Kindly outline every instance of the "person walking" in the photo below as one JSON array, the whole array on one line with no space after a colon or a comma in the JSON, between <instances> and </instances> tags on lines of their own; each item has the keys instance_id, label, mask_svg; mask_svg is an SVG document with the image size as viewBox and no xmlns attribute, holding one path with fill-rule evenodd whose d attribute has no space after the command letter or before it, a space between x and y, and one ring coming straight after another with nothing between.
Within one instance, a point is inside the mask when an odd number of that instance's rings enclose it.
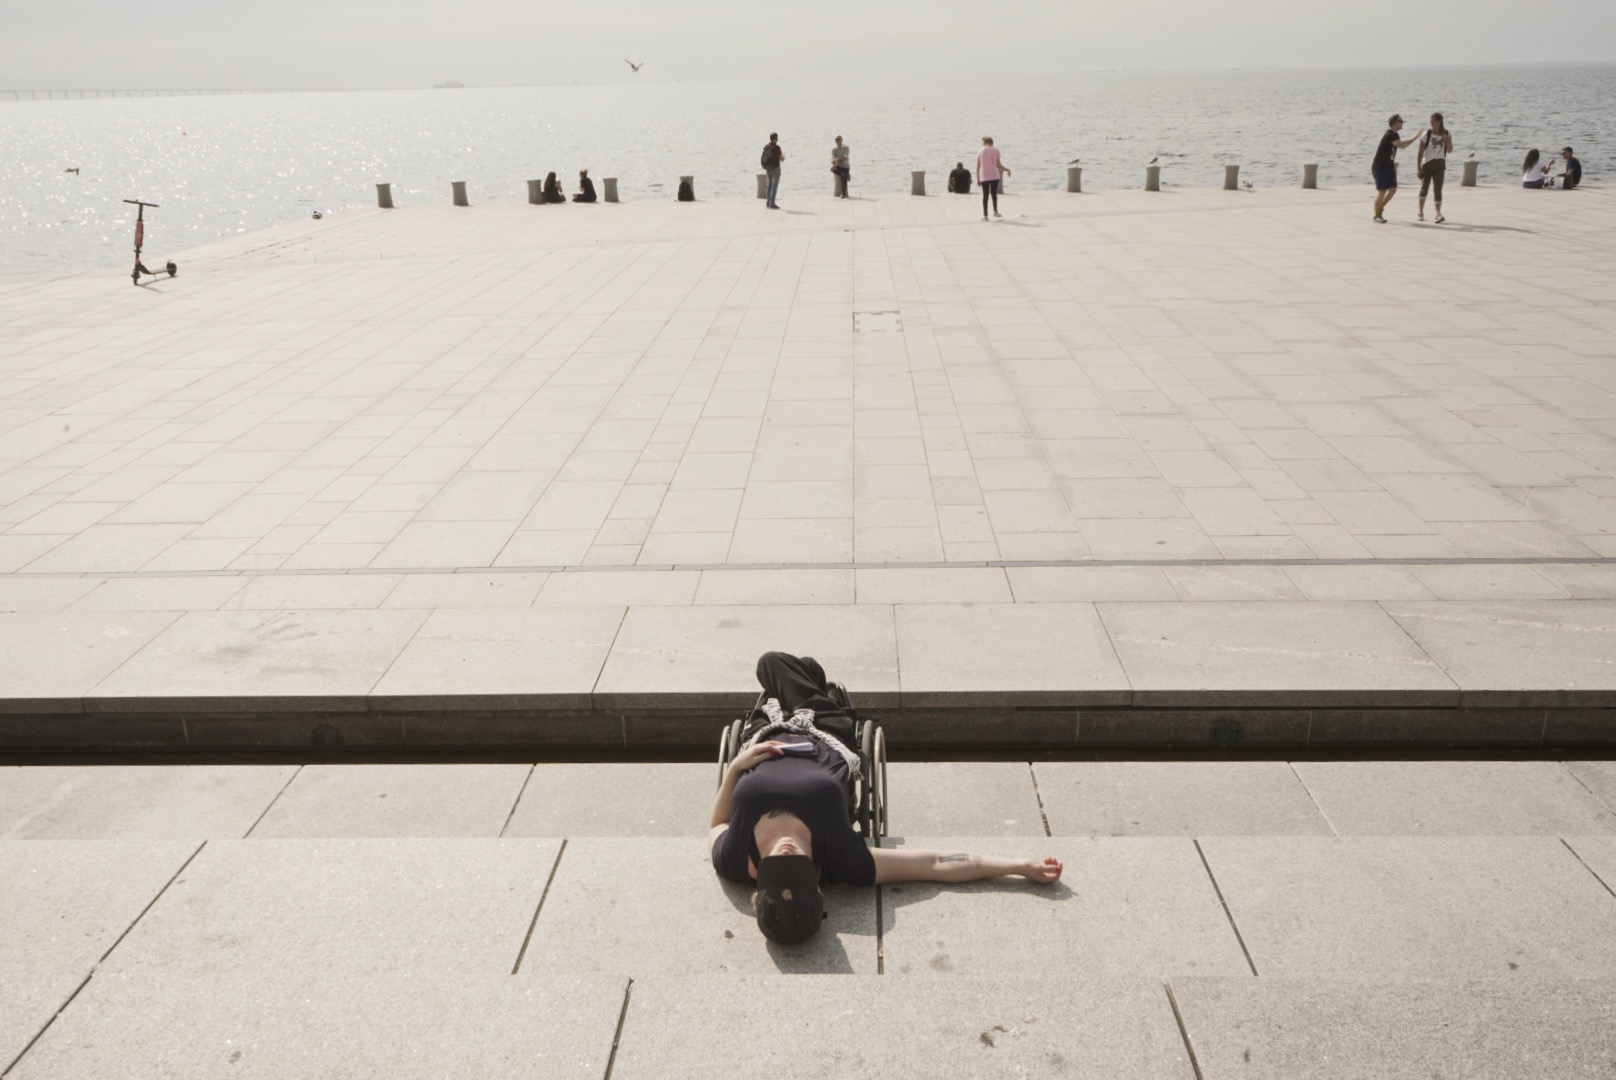
<instances>
[{"instance_id":1,"label":"person walking","mask_svg":"<svg viewBox=\"0 0 1616 1080\"><path fill-rule=\"evenodd\" d=\"M1430 127L1419 136L1419 151L1417 161L1417 174L1421 181L1419 192L1417 217L1419 221L1424 221L1424 210L1428 190L1434 195L1435 223L1440 224L1445 221L1442 211L1442 195L1445 172L1445 162L1453 147L1451 132L1446 129L1443 116L1439 111L1430 115Z\"/></svg>"},{"instance_id":2,"label":"person walking","mask_svg":"<svg viewBox=\"0 0 1616 1080\"><path fill-rule=\"evenodd\" d=\"M831 164L830 171L836 176L835 195L840 198L849 198L848 187L850 176L850 148L844 144L843 137L839 135L835 137L835 145L831 151Z\"/></svg>"},{"instance_id":3,"label":"person walking","mask_svg":"<svg viewBox=\"0 0 1616 1080\"><path fill-rule=\"evenodd\" d=\"M982 136L982 148L979 152L976 163L976 180L982 191L983 207L983 220L988 221L989 201L991 196L993 218L999 218L998 201L1002 176L1012 175L1012 170L1003 164L1000 152L995 146L992 136Z\"/></svg>"},{"instance_id":4,"label":"person walking","mask_svg":"<svg viewBox=\"0 0 1616 1080\"><path fill-rule=\"evenodd\" d=\"M1371 171L1377 191L1374 207L1373 222L1386 223L1383 213L1386 206L1397 191L1396 151L1411 144L1417 136L1412 136L1408 139L1399 141L1398 135L1405 123L1399 114L1393 114L1388 121L1388 130L1383 134L1372 162Z\"/></svg>"},{"instance_id":5,"label":"person walking","mask_svg":"<svg viewBox=\"0 0 1616 1080\"><path fill-rule=\"evenodd\" d=\"M767 176L766 209L779 209L776 200L781 174L781 164L784 159L783 151L778 142L778 133L770 133L769 140L761 154L760 162Z\"/></svg>"}]
</instances>

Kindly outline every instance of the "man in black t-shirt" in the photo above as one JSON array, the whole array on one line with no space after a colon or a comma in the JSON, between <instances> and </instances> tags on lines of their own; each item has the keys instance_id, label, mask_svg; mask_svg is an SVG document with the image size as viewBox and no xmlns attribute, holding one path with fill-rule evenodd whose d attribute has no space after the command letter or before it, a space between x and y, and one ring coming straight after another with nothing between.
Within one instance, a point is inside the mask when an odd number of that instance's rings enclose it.
<instances>
[{"instance_id":1,"label":"man in black t-shirt","mask_svg":"<svg viewBox=\"0 0 1616 1080\"><path fill-rule=\"evenodd\" d=\"M1574 155L1573 147L1566 146L1562 149L1561 154L1564 162L1563 170L1560 176L1562 190L1571 190L1577 187L1580 183L1582 175L1582 168L1579 160Z\"/></svg>"},{"instance_id":2,"label":"man in black t-shirt","mask_svg":"<svg viewBox=\"0 0 1616 1080\"><path fill-rule=\"evenodd\" d=\"M1414 136L1400 141L1398 135L1404 123L1400 115L1395 114L1388 119L1388 129L1382 136L1373 159L1371 169L1377 191L1374 208L1373 222L1386 223L1383 213L1385 207L1395 195L1397 190L1396 151L1413 143L1424 132L1416 132Z\"/></svg>"},{"instance_id":3,"label":"man in black t-shirt","mask_svg":"<svg viewBox=\"0 0 1616 1080\"><path fill-rule=\"evenodd\" d=\"M771 651L758 660L757 677L766 694L764 722L730 761L712 807L710 839L712 864L722 878L740 883L757 882L753 902L761 932L784 945L801 943L817 931L823 916L822 884L870 885L901 881L967 881L1018 874L1038 883L1058 882L1063 868L1059 859L1017 860L969 854L870 848L853 828L848 810L850 786L860 759L851 746L856 723L851 711L835 702L822 667L812 659Z\"/></svg>"},{"instance_id":4,"label":"man in black t-shirt","mask_svg":"<svg viewBox=\"0 0 1616 1080\"><path fill-rule=\"evenodd\" d=\"M948 189L950 193L961 194L969 194L972 182L972 173L964 167L962 162L958 162L953 170L949 173Z\"/></svg>"}]
</instances>

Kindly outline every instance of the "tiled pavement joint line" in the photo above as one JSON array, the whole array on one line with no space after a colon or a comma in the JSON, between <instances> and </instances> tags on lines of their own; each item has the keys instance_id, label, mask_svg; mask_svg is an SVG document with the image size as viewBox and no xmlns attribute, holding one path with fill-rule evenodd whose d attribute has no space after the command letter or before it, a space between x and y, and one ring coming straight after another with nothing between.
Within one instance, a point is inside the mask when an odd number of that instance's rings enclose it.
<instances>
[{"instance_id":1,"label":"tiled pavement joint line","mask_svg":"<svg viewBox=\"0 0 1616 1080\"><path fill-rule=\"evenodd\" d=\"M1251 971L1255 978L1258 974L1257 969L1224 897L1198 839L1192 841L1207 873L1216 895Z\"/></svg>"},{"instance_id":2,"label":"tiled pavement joint line","mask_svg":"<svg viewBox=\"0 0 1616 1080\"><path fill-rule=\"evenodd\" d=\"M94 969L92 968L59 1008L51 1016L21 1051L0 1072L0 1078L9 1076L11 1072L48 1030L54 1022L72 1003L93 977Z\"/></svg>"},{"instance_id":3,"label":"tiled pavement joint line","mask_svg":"<svg viewBox=\"0 0 1616 1080\"><path fill-rule=\"evenodd\" d=\"M1046 837L1051 837L1052 834L1045 806L1042 799L1036 775L1034 762L1029 761L1028 766L1034 792L1039 808L1043 826Z\"/></svg>"},{"instance_id":4,"label":"tiled pavement joint line","mask_svg":"<svg viewBox=\"0 0 1616 1080\"><path fill-rule=\"evenodd\" d=\"M515 813L536 770L536 763L532 763L524 781L499 833L499 838L504 838Z\"/></svg>"},{"instance_id":5,"label":"tiled pavement joint line","mask_svg":"<svg viewBox=\"0 0 1616 1080\"><path fill-rule=\"evenodd\" d=\"M1339 837L1340 833L1330 820L1327 814L1296 769L1294 762L1288 761L1286 763L1302 788L1308 794L1310 801L1331 830L1333 835Z\"/></svg>"},{"instance_id":6,"label":"tiled pavement joint line","mask_svg":"<svg viewBox=\"0 0 1616 1080\"><path fill-rule=\"evenodd\" d=\"M883 888L877 885L875 898L876 936L876 945L877 975L884 975L884 927Z\"/></svg>"},{"instance_id":7,"label":"tiled pavement joint line","mask_svg":"<svg viewBox=\"0 0 1616 1080\"><path fill-rule=\"evenodd\" d=\"M275 795L242 837L244 839L250 838L252 833L300 773L305 766L300 763L283 786Z\"/></svg>"},{"instance_id":8,"label":"tiled pavement joint line","mask_svg":"<svg viewBox=\"0 0 1616 1080\"><path fill-rule=\"evenodd\" d=\"M104 963L145 915L158 901L166 891L184 872L205 847L208 841L203 840L198 846L136 917L99 959L96 966Z\"/></svg>"},{"instance_id":9,"label":"tiled pavement joint line","mask_svg":"<svg viewBox=\"0 0 1616 1080\"><path fill-rule=\"evenodd\" d=\"M1616 890L1585 862L1566 839L1562 837L1561 842L1573 856L1601 885L1609 893L1616 899Z\"/></svg>"},{"instance_id":10,"label":"tiled pavement joint line","mask_svg":"<svg viewBox=\"0 0 1616 1080\"><path fill-rule=\"evenodd\" d=\"M1163 986L1189 1059L1196 1080L1203 1080L1203 1075L1183 1018L1170 984L1164 981Z\"/></svg>"},{"instance_id":11,"label":"tiled pavement joint line","mask_svg":"<svg viewBox=\"0 0 1616 1080\"><path fill-rule=\"evenodd\" d=\"M1588 786L1576 772L1570 769L1566 762L1560 761L1560 766L1576 783L1589 793L1595 800L1616 814L1616 805L1607 804L1592 788Z\"/></svg>"},{"instance_id":12,"label":"tiled pavement joint line","mask_svg":"<svg viewBox=\"0 0 1616 1080\"><path fill-rule=\"evenodd\" d=\"M567 839L563 838L560 847L528 928L511 973L513 975L517 974L529 945L544 903L552 886L560 864L567 847Z\"/></svg>"},{"instance_id":13,"label":"tiled pavement joint line","mask_svg":"<svg viewBox=\"0 0 1616 1080\"><path fill-rule=\"evenodd\" d=\"M614 1067L630 1002L634 980L629 978L625 987L624 996L604 1075L603 1080L610 1080Z\"/></svg>"},{"instance_id":14,"label":"tiled pavement joint line","mask_svg":"<svg viewBox=\"0 0 1616 1080\"><path fill-rule=\"evenodd\" d=\"M1236 558L1112 559L852 561L739 563L604 564L402 567L297 568L98 571L16 571L0 574L0 580L158 579L353 576L568 573L652 573L678 571L903 570L999 569L1138 568L1320 567L1369 568L1443 566L1616 566L1616 557L1526 557L1478 556L1474 557L1296 558Z\"/></svg>"}]
</instances>

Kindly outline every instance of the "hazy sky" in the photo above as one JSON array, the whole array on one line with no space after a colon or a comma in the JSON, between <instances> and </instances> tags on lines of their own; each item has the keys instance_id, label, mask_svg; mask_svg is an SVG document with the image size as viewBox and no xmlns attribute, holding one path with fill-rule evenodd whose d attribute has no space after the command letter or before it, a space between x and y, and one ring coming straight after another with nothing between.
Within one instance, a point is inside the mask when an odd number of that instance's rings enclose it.
<instances>
[{"instance_id":1,"label":"hazy sky","mask_svg":"<svg viewBox=\"0 0 1616 1080\"><path fill-rule=\"evenodd\" d=\"M593 0L587 3L514 0L0 0L0 88L243 87L418 87L451 78L475 85L622 81L631 77L623 58L646 61L640 81L963 72L1055 72L1084 69L1447 65L1539 61L1616 61L1616 3L1611 0L1398 0L1080 0L801 0L791 3L726 0Z\"/></svg>"}]
</instances>

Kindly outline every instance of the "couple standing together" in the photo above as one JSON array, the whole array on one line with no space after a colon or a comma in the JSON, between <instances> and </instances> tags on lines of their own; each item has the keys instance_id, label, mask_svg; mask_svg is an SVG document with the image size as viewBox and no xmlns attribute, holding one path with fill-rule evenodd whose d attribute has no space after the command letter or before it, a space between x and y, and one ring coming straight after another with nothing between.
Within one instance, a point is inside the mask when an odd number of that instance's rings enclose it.
<instances>
[{"instance_id":1,"label":"couple standing together","mask_svg":"<svg viewBox=\"0 0 1616 1080\"><path fill-rule=\"evenodd\" d=\"M778 210L777 197L781 173L781 164L785 158L776 133L770 133L769 141L763 149L760 158L760 163L766 174L766 208ZM830 171L836 176L835 195L839 198L848 198L848 184L850 177L850 149L839 134L831 151Z\"/></svg>"},{"instance_id":2,"label":"couple standing together","mask_svg":"<svg viewBox=\"0 0 1616 1080\"><path fill-rule=\"evenodd\" d=\"M1398 190L1396 151L1417 142L1419 146L1416 170L1421 183L1418 198L1418 221L1424 221L1424 210L1428 193L1434 194L1435 224L1446 222L1442 212L1442 199L1446 160L1453 150L1452 134L1445 126L1443 115L1439 112L1431 114L1429 127L1406 139L1398 139L1405 122L1399 114L1389 117L1387 131L1383 134L1372 162L1371 170L1377 191L1372 221L1386 224L1383 212Z\"/></svg>"}]
</instances>

